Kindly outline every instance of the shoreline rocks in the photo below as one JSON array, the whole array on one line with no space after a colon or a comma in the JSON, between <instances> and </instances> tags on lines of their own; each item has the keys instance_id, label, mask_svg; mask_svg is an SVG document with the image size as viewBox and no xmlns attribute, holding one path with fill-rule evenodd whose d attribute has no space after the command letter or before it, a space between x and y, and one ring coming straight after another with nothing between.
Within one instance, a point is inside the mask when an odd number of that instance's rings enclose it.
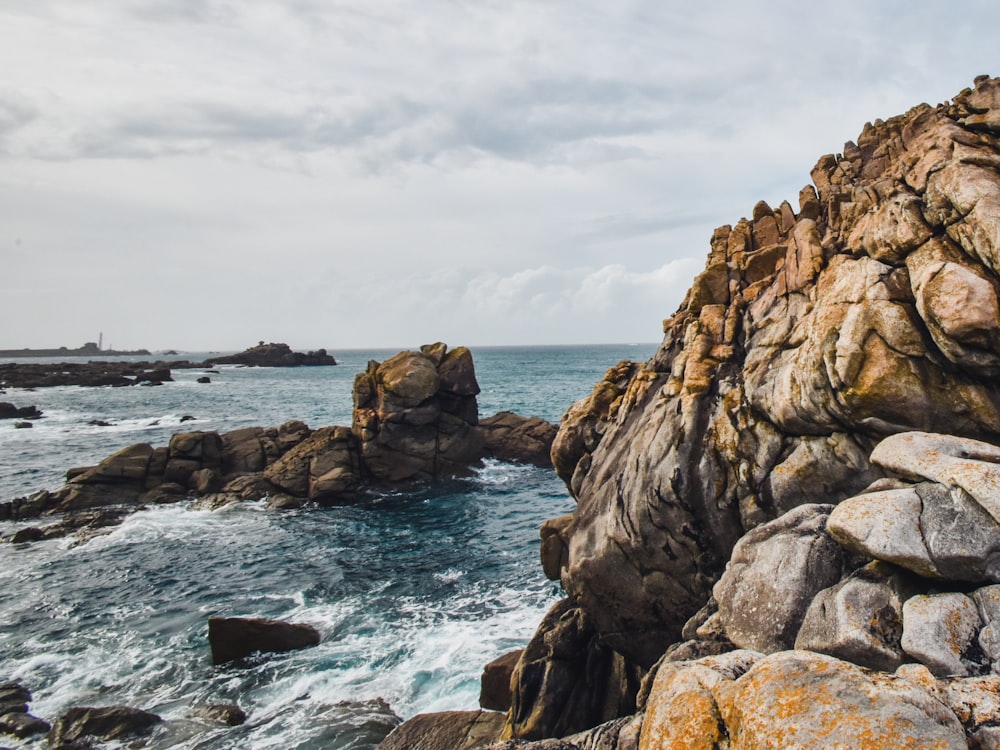
<instances>
[{"instance_id":1,"label":"shoreline rocks","mask_svg":"<svg viewBox=\"0 0 1000 750\"><path fill-rule=\"evenodd\" d=\"M8 541L27 542L64 536L80 528L97 529L118 523L125 514L149 505L197 498L192 508L213 510L234 502L267 499L269 509L296 508L308 502L322 506L355 502L365 489L466 477L490 454L488 435L503 430L504 459L537 462L556 429L540 420L506 413L486 427L478 426L477 384L471 353L463 347L452 350L440 343L401 353L383 363L373 362L355 378L353 427L325 427L314 430L298 420L274 428L248 427L221 434L209 430L175 433L166 447L140 443L122 449L93 466L68 469L64 487L0 503L0 521L17 521L63 513L63 523L21 529ZM99 509L118 509L113 513L93 513Z\"/></svg>"}]
</instances>

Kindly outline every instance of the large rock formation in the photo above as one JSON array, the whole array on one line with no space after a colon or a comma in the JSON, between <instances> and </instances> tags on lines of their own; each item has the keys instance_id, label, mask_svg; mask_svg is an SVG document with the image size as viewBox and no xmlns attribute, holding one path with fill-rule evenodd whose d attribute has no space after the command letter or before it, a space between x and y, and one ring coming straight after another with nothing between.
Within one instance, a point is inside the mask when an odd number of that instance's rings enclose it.
<instances>
[{"instance_id":1,"label":"large rock formation","mask_svg":"<svg viewBox=\"0 0 1000 750\"><path fill-rule=\"evenodd\" d=\"M260 341L258 345L249 348L237 354L211 358L201 364L205 366L223 364L231 364L249 366L272 367L324 366L332 366L337 364L334 357L330 356L325 349L305 353L293 351L286 343L267 343Z\"/></svg>"},{"instance_id":2,"label":"large rock formation","mask_svg":"<svg viewBox=\"0 0 1000 750\"><path fill-rule=\"evenodd\" d=\"M737 540L749 530L805 502L834 503L855 494L885 473L868 459L872 449L885 436L908 430L928 430L996 442L1000 437L1000 191L1000 80L981 78L947 105L916 107L905 115L866 125L856 144L847 142L842 155L822 157L812 174L815 185L802 189L797 210L786 202L776 209L759 202L750 218L715 231L708 260L677 313L665 323L664 345L647 364L616 367L588 399L568 411L552 452L555 466L579 502L572 521L559 532L567 547L561 578L566 591L589 615L607 645L647 667L679 636L683 623L705 603Z\"/></svg>"}]
</instances>

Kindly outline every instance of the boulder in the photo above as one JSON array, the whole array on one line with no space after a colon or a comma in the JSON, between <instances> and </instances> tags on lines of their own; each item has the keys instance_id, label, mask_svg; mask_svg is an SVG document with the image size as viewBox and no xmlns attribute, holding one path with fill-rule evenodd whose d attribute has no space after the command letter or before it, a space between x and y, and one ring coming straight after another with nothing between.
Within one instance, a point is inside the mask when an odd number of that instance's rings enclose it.
<instances>
[{"instance_id":1,"label":"boulder","mask_svg":"<svg viewBox=\"0 0 1000 750\"><path fill-rule=\"evenodd\" d=\"M712 591L718 605L719 619L727 637L738 647L768 653L792 648L806 611L816 594L840 580L845 566L845 556L841 548L825 531L832 505L803 505L749 532L737 543L725 572Z\"/></svg>"},{"instance_id":2,"label":"boulder","mask_svg":"<svg viewBox=\"0 0 1000 750\"><path fill-rule=\"evenodd\" d=\"M481 711L456 711L418 715L406 721L394 730L377 746L377 750L473 750L496 740L504 723L504 714L497 712Z\"/></svg>"},{"instance_id":3,"label":"boulder","mask_svg":"<svg viewBox=\"0 0 1000 750\"><path fill-rule=\"evenodd\" d=\"M307 498L321 504L331 504L353 500L361 482L361 471L356 440L351 431L343 427L330 427L316 430L264 470L262 477L279 490L294 497Z\"/></svg>"},{"instance_id":4,"label":"boulder","mask_svg":"<svg viewBox=\"0 0 1000 750\"><path fill-rule=\"evenodd\" d=\"M977 637L983 625L978 608L973 599L960 593L943 593L913 597L904 602L901 645L905 653L925 665L937 677L959 676L964 677L980 674L988 664L984 664L984 656L979 647Z\"/></svg>"},{"instance_id":5,"label":"boulder","mask_svg":"<svg viewBox=\"0 0 1000 750\"><path fill-rule=\"evenodd\" d=\"M29 420L42 418L43 414L36 406L17 407L13 404L8 402L0 402L0 419L24 419Z\"/></svg>"},{"instance_id":6,"label":"boulder","mask_svg":"<svg viewBox=\"0 0 1000 750\"><path fill-rule=\"evenodd\" d=\"M602 644L587 615L567 598L551 608L522 654L511 678L512 704L500 739L538 739L564 736L590 729L601 723L633 713L642 673L622 657Z\"/></svg>"},{"instance_id":7,"label":"boulder","mask_svg":"<svg viewBox=\"0 0 1000 750\"><path fill-rule=\"evenodd\" d=\"M479 421L479 430L483 433L485 455L503 461L533 464L542 467L552 467L550 454L557 427L538 417L523 417L511 412L505 411Z\"/></svg>"},{"instance_id":8,"label":"boulder","mask_svg":"<svg viewBox=\"0 0 1000 750\"><path fill-rule=\"evenodd\" d=\"M909 487L862 494L844 501L833 510L828 526L829 532L840 544L857 553L893 563L928 578L981 583L1000 581L1000 524L961 487L928 482L923 482Z\"/></svg>"},{"instance_id":9,"label":"boulder","mask_svg":"<svg viewBox=\"0 0 1000 750\"><path fill-rule=\"evenodd\" d=\"M401 352L382 363L371 361L366 372L357 374L354 386L353 432L357 440L365 476L376 483L383 483L444 478L468 474L470 467L479 461L483 454L483 436L476 428L478 413L476 398L479 388L475 380L471 354L464 346L448 351L444 344L422 346L420 351Z\"/></svg>"},{"instance_id":10,"label":"boulder","mask_svg":"<svg viewBox=\"0 0 1000 750\"><path fill-rule=\"evenodd\" d=\"M511 683L514 670L524 650L518 649L501 656L485 665L481 680L481 689L479 701L480 707L484 709L505 712L509 710L512 702L512 692Z\"/></svg>"},{"instance_id":11,"label":"boulder","mask_svg":"<svg viewBox=\"0 0 1000 750\"><path fill-rule=\"evenodd\" d=\"M70 746L79 741L86 743L91 740L116 740L148 734L162 719L155 714L135 708L123 706L110 706L106 707L74 707L65 712L52 727L49 736L50 747Z\"/></svg>"},{"instance_id":12,"label":"boulder","mask_svg":"<svg viewBox=\"0 0 1000 750\"><path fill-rule=\"evenodd\" d=\"M859 569L837 584L821 591L814 597L806 613L794 643L794 648L825 654L863 666L892 672L904 662L905 656L901 643L903 631L903 602L915 593L915 583L902 572L885 563L876 562Z\"/></svg>"},{"instance_id":13,"label":"boulder","mask_svg":"<svg viewBox=\"0 0 1000 750\"><path fill-rule=\"evenodd\" d=\"M301 649L320 644L320 634L312 625L298 623L290 623L262 618L222 617L210 617L208 621L208 637L211 648L213 664L217 665L245 657L257 652L274 653Z\"/></svg>"},{"instance_id":14,"label":"boulder","mask_svg":"<svg viewBox=\"0 0 1000 750\"><path fill-rule=\"evenodd\" d=\"M24 711L11 711L0 714L0 734L12 735L20 739L24 739L49 732L51 727L47 722Z\"/></svg>"}]
</instances>

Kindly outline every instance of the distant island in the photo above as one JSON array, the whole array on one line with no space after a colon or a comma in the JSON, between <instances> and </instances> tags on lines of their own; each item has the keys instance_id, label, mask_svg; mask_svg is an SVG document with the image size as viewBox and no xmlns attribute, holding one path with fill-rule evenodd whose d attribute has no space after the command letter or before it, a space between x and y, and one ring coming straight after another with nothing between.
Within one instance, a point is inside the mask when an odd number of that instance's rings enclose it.
<instances>
[{"instance_id":1,"label":"distant island","mask_svg":"<svg viewBox=\"0 0 1000 750\"><path fill-rule=\"evenodd\" d=\"M267 343L260 341L257 346L251 347L238 354L211 358L205 361L204 365L232 364L248 366L275 367L318 366L328 366L337 365L336 360L323 349L306 353L292 351L288 345L283 343Z\"/></svg>"},{"instance_id":2,"label":"distant island","mask_svg":"<svg viewBox=\"0 0 1000 750\"><path fill-rule=\"evenodd\" d=\"M54 349L18 349L0 350L0 357L7 358L40 357L62 357L67 356L72 357L95 356L150 356L151 352L147 349L131 350L124 350L102 349L97 342L88 342L79 348L71 349L64 346Z\"/></svg>"}]
</instances>

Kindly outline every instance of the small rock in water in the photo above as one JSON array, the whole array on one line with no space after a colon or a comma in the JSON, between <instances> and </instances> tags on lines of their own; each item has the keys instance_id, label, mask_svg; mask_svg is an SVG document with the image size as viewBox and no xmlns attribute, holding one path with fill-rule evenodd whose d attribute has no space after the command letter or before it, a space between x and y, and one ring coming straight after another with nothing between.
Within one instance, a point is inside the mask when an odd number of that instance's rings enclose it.
<instances>
[{"instance_id":1,"label":"small rock in water","mask_svg":"<svg viewBox=\"0 0 1000 750\"><path fill-rule=\"evenodd\" d=\"M49 743L52 748L62 745L76 746L79 739L86 743L86 738L98 738L108 740L145 734L163 720L158 715L135 708L122 706L70 708L56 723L52 728L49 735Z\"/></svg>"},{"instance_id":2,"label":"small rock in water","mask_svg":"<svg viewBox=\"0 0 1000 750\"><path fill-rule=\"evenodd\" d=\"M201 384L206 384L211 383L211 378L207 376L201 376L197 378L197 382Z\"/></svg>"},{"instance_id":3,"label":"small rock in water","mask_svg":"<svg viewBox=\"0 0 1000 750\"><path fill-rule=\"evenodd\" d=\"M14 427L18 429L31 428L34 426L31 422L24 421L14 422Z\"/></svg>"},{"instance_id":4,"label":"small rock in water","mask_svg":"<svg viewBox=\"0 0 1000 750\"><path fill-rule=\"evenodd\" d=\"M45 733L50 730L50 726L47 722L24 711L17 711L0 715L0 733L12 735L22 739L32 736Z\"/></svg>"},{"instance_id":5,"label":"small rock in water","mask_svg":"<svg viewBox=\"0 0 1000 750\"><path fill-rule=\"evenodd\" d=\"M95 419L88 422L88 425L92 426L96 426L103 427L113 426L113 424L103 420Z\"/></svg>"},{"instance_id":6,"label":"small rock in water","mask_svg":"<svg viewBox=\"0 0 1000 750\"><path fill-rule=\"evenodd\" d=\"M209 629L208 636L212 652L213 664L217 665L248 656L256 652L284 652L318 645L320 641L320 634L313 626L301 623L292 623L262 618L222 617L210 617L208 623Z\"/></svg>"},{"instance_id":7,"label":"small rock in water","mask_svg":"<svg viewBox=\"0 0 1000 750\"><path fill-rule=\"evenodd\" d=\"M247 718L246 713L238 705L232 704L214 704L195 708L191 714L196 717L219 722L231 726L238 726L244 724Z\"/></svg>"},{"instance_id":8,"label":"small rock in water","mask_svg":"<svg viewBox=\"0 0 1000 750\"><path fill-rule=\"evenodd\" d=\"M184 415L180 418L180 422L182 423L190 421L195 421L196 419L197 418L191 415Z\"/></svg>"}]
</instances>

